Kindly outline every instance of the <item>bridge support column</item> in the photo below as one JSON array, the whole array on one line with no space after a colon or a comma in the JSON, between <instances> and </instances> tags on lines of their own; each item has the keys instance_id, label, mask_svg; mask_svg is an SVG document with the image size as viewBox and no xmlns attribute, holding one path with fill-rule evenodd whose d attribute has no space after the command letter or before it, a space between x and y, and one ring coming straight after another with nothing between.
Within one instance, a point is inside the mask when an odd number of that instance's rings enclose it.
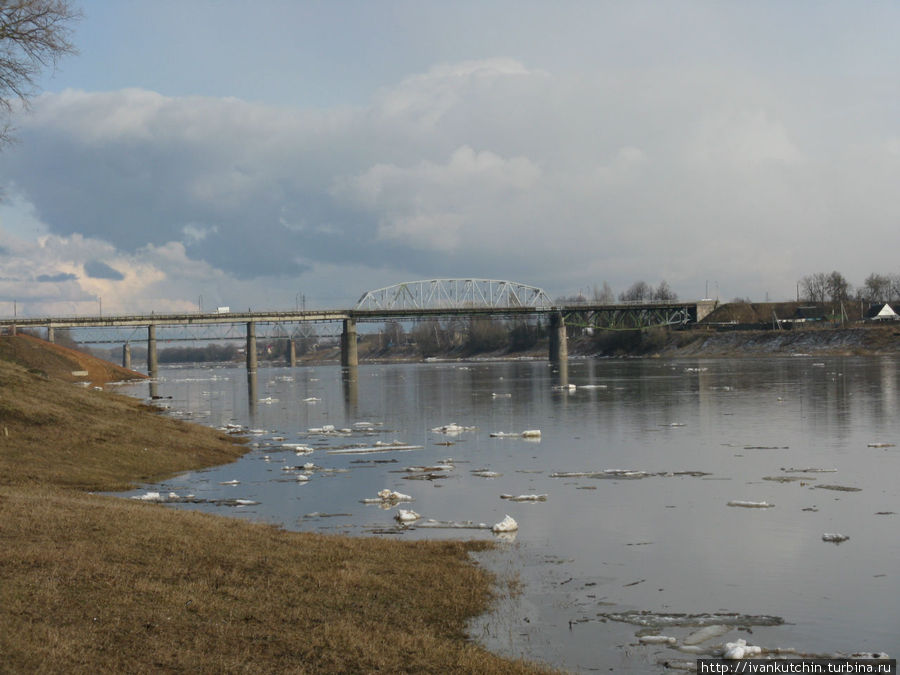
<instances>
[{"instance_id":1,"label":"bridge support column","mask_svg":"<svg viewBox=\"0 0 900 675\"><path fill-rule=\"evenodd\" d=\"M47 341L53 344L55 340L54 329L52 326L48 326L47 329Z\"/></svg>"},{"instance_id":2,"label":"bridge support column","mask_svg":"<svg viewBox=\"0 0 900 675\"><path fill-rule=\"evenodd\" d=\"M257 354L256 341L255 322L247 322L246 355L246 361L248 374L255 374L257 370Z\"/></svg>"},{"instance_id":3,"label":"bridge support column","mask_svg":"<svg viewBox=\"0 0 900 675\"><path fill-rule=\"evenodd\" d=\"M291 368L296 367L296 347L295 340L290 337L288 351L289 349L289 365Z\"/></svg>"},{"instance_id":4,"label":"bridge support column","mask_svg":"<svg viewBox=\"0 0 900 675\"><path fill-rule=\"evenodd\" d=\"M130 344L127 343L123 345L122 356L122 367L126 369L131 369L131 351Z\"/></svg>"},{"instance_id":5,"label":"bridge support column","mask_svg":"<svg viewBox=\"0 0 900 675\"><path fill-rule=\"evenodd\" d=\"M341 337L341 363L342 367L354 367L358 366L357 342L357 334L356 321L353 319L345 319L343 322L343 329Z\"/></svg>"},{"instance_id":6,"label":"bridge support column","mask_svg":"<svg viewBox=\"0 0 900 675\"><path fill-rule=\"evenodd\" d=\"M148 327L147 362L148 374L151 379L154 379L158 377L158 360L156 334L156 325L151 323Z\"/></svg>"},{"instance_id":7,"label":"bridge support column","mask_svg":"<svg viewBox=\"0 0 900 675\"><path fill-rule=\"evenodd\" d=\"M562 313L554 313L550 315L549 338L549 360L555 363L564 362L568 360L566 328Z\"/></svg>"}]
</instances>

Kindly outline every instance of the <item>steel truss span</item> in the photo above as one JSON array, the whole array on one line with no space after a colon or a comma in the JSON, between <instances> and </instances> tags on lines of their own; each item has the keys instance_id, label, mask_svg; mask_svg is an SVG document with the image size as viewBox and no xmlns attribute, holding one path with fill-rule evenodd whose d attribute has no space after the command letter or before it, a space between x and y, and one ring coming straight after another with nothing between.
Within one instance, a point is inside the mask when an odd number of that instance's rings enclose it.
<instances>
[{"instance_id":1,"label":"steel truss span","mask_svg":"<svg viewBox=\"0 0 900 675\"><path fill-rule=\"evenodd\" d=\"M553 303L549 296L540 288L510 281L482 279L433 279L406 282L366 292L360 298L356 306L356 310L409 310L482 308L486 309L527 307L536 308L550 308Z\"/></svg>"}]
</instances>

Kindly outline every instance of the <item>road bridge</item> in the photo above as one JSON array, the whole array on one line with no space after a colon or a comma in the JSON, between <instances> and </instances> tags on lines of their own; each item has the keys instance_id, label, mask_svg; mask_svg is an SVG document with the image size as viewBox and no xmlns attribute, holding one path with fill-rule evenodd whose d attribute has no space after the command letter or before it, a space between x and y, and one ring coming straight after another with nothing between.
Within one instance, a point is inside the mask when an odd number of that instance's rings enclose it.
<instances>
[{"instance_id":1,"label":"road bridge","mask_svg":"<svg viewBox=\"0 0 900 675\"><path fill-rule=\"evenodd\" d=\"M679 302L613 303L572 302L556 303L541 289L512 281L480 279L433 279L401 283L364 293L352 309L225 312L167 313L77 316L16 317L0 319L0 329L13 333L19 328L45 328L49 342L53 342L55 329L133 327L147 329L148 373L152 378L158 375L157 344L157 327L177 326L245 325L247 370L250 374L257 370L256 329L258 324L280 324L314 322L341 322L341 364L345 367L357 367L357 324L361 322L436 319L454 317L547 317L550 325L549 357L553 362L567 359L567 325L589 330L641 330L658 325L686 325L700 320L714 308L716 303L710 300ZM126 343L123 349L123 365L130 368L130 346ZM296 365L292 340L290 355L291 365Z\"/></svg>"}]
</instances>

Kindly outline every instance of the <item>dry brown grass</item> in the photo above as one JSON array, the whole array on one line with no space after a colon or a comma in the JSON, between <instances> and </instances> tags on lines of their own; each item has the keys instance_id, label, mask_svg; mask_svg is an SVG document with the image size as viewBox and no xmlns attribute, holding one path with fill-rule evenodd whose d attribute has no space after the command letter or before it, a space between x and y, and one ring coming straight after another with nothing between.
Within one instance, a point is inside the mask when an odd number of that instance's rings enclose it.
<instances>
[{"instance_id":1,"label":"dry brown grass","mask_svg":"<svg viewBox=\"0 0 900 675\"><path fill-rule=\"evenodd\" d=\"M409 672L517 673L540 672L536 666L501 659L468 642L463 631L468 619L489 609L493 580L470 561L468 553L491 545L473 542L405 542L320 536L144 503L88 494L76 488L108 490L231 459L244 451L216 432L162 418L133 400L53 381L0 360L0 672L71 672L332 673Z\"/></svg>"}]
</instances>

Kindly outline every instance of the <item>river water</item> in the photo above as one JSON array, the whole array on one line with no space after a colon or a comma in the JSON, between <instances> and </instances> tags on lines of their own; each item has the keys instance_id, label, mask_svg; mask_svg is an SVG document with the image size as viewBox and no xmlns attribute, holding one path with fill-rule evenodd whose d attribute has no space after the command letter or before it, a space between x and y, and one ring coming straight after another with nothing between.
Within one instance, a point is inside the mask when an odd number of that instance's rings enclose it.
<instances>
[{"instance_id":1,"label":"river water","mask_svg":"<svg viewBox=\"0 0 900 675\"><path fill-rule=\"evenodd\" d=\"M543 361L488 361L363 365L352 379L335 366L260 369L254 383L240 367L164 368L153 392L171 415L222 428L238 429L252 438L252 450L234 464L190 473L124 495L137 498L156 491L175 508L200 509L301 530L364 536L497 539L499 548L478 560L505 580L517 580L521 592L472 625L472 635L496 652L538 660L576 672L659 673L668 665L692 667L697 654L682 652L687 637L711 622L728 631L688 649L713 651L739 639L771 651L788 648L803 656L884 651L896 658L900 642L900 454L900 369L895 357L794 357L735 360L572 360L563 372ZM370 504L380 490L394 490L415 500L398 504ZM497 535L486 529L509 515L519 524L515 534ZM403 527L394 518L400 509L414 510L422 518ZM125 393L147 398L148 384L122 386ZM547 496L533 503L505 499L501 496ZM675 644L656 644L647 635L674 637ZM840 544L822 540L825 533L850 537ZM453 423L465 429L450 433L435 430ZM540 430L540 438L521 437L528 430Z\"/></svg>"}]
</instances>

